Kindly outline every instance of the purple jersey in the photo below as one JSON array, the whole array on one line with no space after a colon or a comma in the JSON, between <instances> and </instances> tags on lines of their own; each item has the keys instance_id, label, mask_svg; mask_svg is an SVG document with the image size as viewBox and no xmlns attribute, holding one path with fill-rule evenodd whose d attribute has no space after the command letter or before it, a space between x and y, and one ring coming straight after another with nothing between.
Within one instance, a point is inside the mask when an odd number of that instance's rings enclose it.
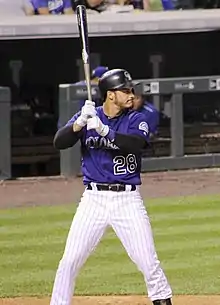
<instances>
[{"instance_id":1,"label":"purple jersey","mask_svg":"<svg viewBox=\"0 0 220 305\"><path fill-rule=\"evenodd\" d=\"M82 165L83 181L85 185L91 182L112 184L119 183L137 185L141 184L140 174L141 168L141 154L125 153L121 151L118 147L105 137L101 137L95 130L87 130L85 126L82 130L81 142L82 152ZM149 138L148 125L145 117L142 113L135 111L129 111L124 113L118 117L109 119L103 112L103 107L96 107L97 114L103 123L109 126L113 130L120 133L134 135L138 135L144 137L147 142ZM70 119L66 125L72 125L81 113L79 112Z\"/></svg>"},{"instance_id":2,"label":"purple jersey","mask_svg":"<svg viewBox=\"0 0 220 305\"><path fill-rule=\"evenodd\" d=\"M30 1L36 11L37 10L40 8L41 8L45 7L49 9L50 14L62 14L65 8L66 9L71 8L71 1L69 0L30 0Z\"/></svg>"},{"instance_id":3,"label":"purple jersey","mask_svg":"<svg viewBox=\"0 0 220 305\"><path fill-rule=\"evenodd\" d=\"M139 111L145 115L145 118L148 123L149 127L149 129L150 133L155 134L157 133L157 129L159 124L159 112L152 104L145 102Z\"/></svg>"}]
</instances>

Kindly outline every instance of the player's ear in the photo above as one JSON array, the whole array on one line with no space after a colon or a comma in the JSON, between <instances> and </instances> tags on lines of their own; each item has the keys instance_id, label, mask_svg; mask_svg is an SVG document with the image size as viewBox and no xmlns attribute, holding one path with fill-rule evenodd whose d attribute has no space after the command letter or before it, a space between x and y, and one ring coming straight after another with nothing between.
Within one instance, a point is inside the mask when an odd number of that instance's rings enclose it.
<instances>
[{"instance_id":1,"label":"player's ear","mask_svg":"<svg viewBox=\"0 0 220 305\"><path fill-rule=\"evenodd\" d=\"M114 100L114 93L112 91L108 91L107 93L108 99L113 100Z\"/></svg>"}]
</instances>

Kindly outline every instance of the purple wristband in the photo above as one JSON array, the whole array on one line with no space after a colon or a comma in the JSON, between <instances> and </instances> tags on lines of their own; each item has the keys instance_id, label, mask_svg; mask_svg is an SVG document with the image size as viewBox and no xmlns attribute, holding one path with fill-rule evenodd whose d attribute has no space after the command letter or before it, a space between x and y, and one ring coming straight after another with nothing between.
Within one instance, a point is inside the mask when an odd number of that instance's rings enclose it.
<instances>
[{"instance_id":1,"label":"purple wristband","mask_svg":"<svg viewBox=\"0 0 220 305\"><path fill-rule=\"evenodd\" d=\"M112 142L114 141L115 137L115 131L113 131L113 130L109 128L109 131L106 137Z\"/></svg>"}]
</instances>

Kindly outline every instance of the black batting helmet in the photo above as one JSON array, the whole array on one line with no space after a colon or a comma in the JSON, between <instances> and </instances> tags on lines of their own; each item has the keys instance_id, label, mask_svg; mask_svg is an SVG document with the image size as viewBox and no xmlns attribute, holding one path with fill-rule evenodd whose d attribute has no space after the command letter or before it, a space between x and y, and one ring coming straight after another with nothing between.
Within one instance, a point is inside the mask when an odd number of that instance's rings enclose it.
<instances>
[{"instance_id":1,"label":"black batting helmet","mask_svg":"<svg viewBox=\"0 0 220 305\"><path fill-rule=\"evenodd\" d=\"M100 79L98 84L101 95L104 97L108 90L114 90L129 89L133 89L133 85L131 76L126 70L122 69L113 69L104 73Z\"/></svg>"}]
</instances>

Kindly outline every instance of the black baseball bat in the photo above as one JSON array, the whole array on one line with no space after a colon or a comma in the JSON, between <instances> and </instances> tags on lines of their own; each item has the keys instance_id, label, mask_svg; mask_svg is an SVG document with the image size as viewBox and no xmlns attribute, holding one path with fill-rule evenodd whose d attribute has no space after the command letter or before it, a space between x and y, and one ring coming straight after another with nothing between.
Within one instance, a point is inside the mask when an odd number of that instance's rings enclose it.
<instances>
[{"instance_id":1,"label":"black baseball bat","mask_svg":"<svg viewBox=\"0 0 220 305\"><path fill-rule=\"evenodd\" d=\"M85 79L87 88L88 96L88 100L92 100L92 95L90 79L90 59L89 48L88 29L87 16L86 7L83 5L79 5L76 7L76 11L78 26L80 39L81 43L82 53L82 57L84 69Z\"/></svg>"}]
</instances>

